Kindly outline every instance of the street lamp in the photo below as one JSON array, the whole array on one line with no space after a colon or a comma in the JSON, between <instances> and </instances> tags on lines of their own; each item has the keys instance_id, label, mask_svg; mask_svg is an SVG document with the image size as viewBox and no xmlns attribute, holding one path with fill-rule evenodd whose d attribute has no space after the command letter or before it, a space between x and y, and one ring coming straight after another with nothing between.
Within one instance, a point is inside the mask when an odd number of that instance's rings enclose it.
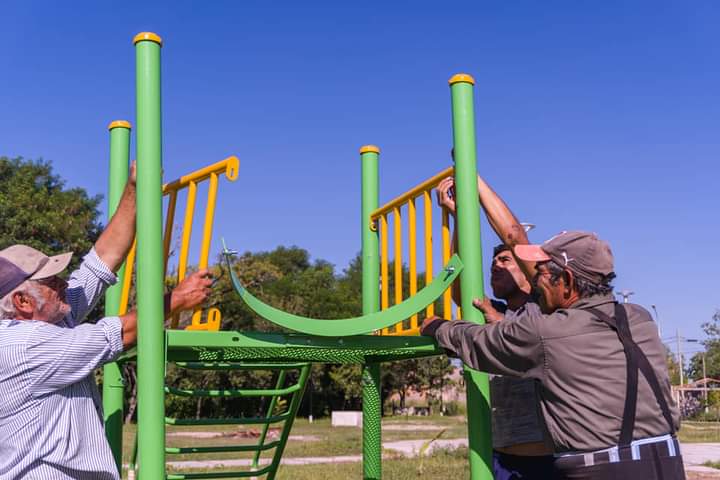
<instances>
[{"instance_id":1,"label":"street lamp","mask_svg":"<svg viewBox=\"0 0 720 480\"><path fill-rule=\"evenodd\" d=\"M626 290L622 290L617 294L623 297L623 303L628 303L628 298L635 293L634 291Z\"/></svg>"},{"instance_id":2,"label":"street lamp","mask_svg":"<svg viewBox=\"0 0 720 480\"><path fill-rule=\"evenodd\" d=\"M658 331L658 336L662 338L660 322L659 321L659 317L656 306L655 304L652 304L651 307L654 312L655 316L655 320L657 325Z\"/></svg>"}]
</instances>

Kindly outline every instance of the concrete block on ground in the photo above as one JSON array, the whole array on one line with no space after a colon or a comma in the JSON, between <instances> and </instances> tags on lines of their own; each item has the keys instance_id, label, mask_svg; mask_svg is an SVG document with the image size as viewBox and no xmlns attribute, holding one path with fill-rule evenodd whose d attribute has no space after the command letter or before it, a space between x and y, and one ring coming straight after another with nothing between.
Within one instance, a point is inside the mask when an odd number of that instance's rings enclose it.
<instances>
[{"instance_id":1,"label":"concrete block on ground","mask_svg":"<svg viewBox=\"0 0 720 480\"><path fill-rule=\"evenodd\" d=\"M363 418L362 411L332 411L331 416L331 425L334 427L362 427Z\"/></svg>"}]
</instances>

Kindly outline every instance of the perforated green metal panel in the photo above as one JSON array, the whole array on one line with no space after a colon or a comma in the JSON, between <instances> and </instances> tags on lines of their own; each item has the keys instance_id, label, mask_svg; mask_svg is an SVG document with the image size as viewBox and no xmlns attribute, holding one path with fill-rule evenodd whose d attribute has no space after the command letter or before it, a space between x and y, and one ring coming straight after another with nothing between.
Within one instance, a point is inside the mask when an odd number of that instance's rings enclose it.
<instances>
[{"instance_id":1,"label":"perforated green metal panel","mask_svg":"<svg viewBox=\"0 0 720 480\"><path fill-rule=\"evenodd\" d=\"M434 355L443 353L431 337L353 336L338 339L295 334L284 334L253 332L218 332L176 331L167 331L167 361L205 361L212 362L233 361L314 362L337 363L364 363L368 361L388 361Z\"/></svg>"}]
</instances>

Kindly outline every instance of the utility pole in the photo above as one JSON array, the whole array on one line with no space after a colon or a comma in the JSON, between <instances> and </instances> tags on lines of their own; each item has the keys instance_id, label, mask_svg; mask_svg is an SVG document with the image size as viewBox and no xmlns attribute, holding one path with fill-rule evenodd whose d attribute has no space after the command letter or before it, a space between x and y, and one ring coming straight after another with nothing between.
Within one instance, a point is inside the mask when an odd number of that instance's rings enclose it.
<instances>
[{"instance_id":1,"label":"utility pole","mask_svg":"<svg viewBox=\"0 0 720 480\"><path fill-rule=\"evenodd\" d=\"M683 369L682 359L681 346L681 338L679 333L679 329L677 329L676 332L677 349L677 353L679 369L680 387L684 384Z\"/></svg>"},{"instance_id":2,"label":"utility pole","mask_svg":"<svg viewBox=\"0 0 720 480\"><path fill-rule=\"evenodd\" d=\"M683 370L682 356L681 349L681 338L679 333L679 329L676 329L677 354L678 360L679 376L678 399L678 406L682 413L682 405L684 400L684 396L682 388L684 383Z\"/></svg>"},{"instance_id":3,"label":"utility pole","mask_svg":"<svg viewBox=\"0 0 720 480\"><path fill-rule=\"evenodd\" d=\"M703 379L703 388L705 408L705 413L707 413L709 409L708 404L708 400L707 379L706 372L705 353L703 353L702 357Z\"/></svg>"}]
</instances>

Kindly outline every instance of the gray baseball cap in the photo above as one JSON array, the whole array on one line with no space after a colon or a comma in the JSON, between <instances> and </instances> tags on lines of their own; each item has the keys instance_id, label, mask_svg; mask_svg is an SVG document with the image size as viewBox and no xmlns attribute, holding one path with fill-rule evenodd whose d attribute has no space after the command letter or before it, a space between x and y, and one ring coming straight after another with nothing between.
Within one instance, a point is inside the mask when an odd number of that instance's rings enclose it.
<instances>
[{"instance_id":1,"label":"gray baseball cap","mask_svg":"<svg viewBox=\"0 0 720 480\"><path fill-rule=\"evenodd\" d=\"M608 243L598 238L595 233L579 231L563 231L547 240L541 245L516 245L514 249L515 255L522 260L539 262L552 260L556 263L570 270L579 277L597 284L603 284L606 277L614 272L614 264L613 255Z\"/></svg>"},{"instance_id":2,"label":"gray baseball cap","mask_svg":"<svg viewBox=\"0 0 720 480\"><path fill-rule=\"evenodd\" d=\"M49 256L31 247L24 245L14 245L0 251L0 298L4 297L27 279L38 280L51 277L60 273L66 269L72 257L72 251L53 256Z\"/></svg>"}]
</instances>

